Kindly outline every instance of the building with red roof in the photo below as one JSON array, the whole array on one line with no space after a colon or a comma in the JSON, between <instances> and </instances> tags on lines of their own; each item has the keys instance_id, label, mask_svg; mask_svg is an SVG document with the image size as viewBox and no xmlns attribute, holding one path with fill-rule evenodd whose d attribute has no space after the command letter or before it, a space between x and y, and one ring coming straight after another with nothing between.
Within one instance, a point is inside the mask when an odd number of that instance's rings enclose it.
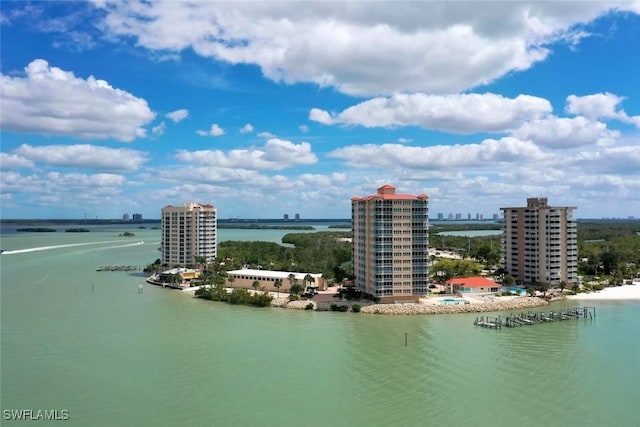
<instances>
[{"instance_id":1,"label":"building with red roof","mask_svg":"<svg viewBox=\"0 0 640 427\"><path fill-rule=\"evenodd\" d=\"M494 293L499 291L500 285L493 281L480 276L453 278L446 281L447 285L452 287L452 292L469 293Z\"/></svg>"}]
</instances>

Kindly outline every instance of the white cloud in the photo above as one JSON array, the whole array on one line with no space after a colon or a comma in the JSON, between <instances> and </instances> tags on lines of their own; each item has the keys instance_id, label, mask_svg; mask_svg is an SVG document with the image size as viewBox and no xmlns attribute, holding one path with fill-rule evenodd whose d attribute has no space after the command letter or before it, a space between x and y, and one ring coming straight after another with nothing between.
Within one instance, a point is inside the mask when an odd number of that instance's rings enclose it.
<instances>
[{"instance_id":1,"label":"white cloud","mask_svg":"<svg viewBox=\"0 0 640 427\"><path fill-rule=\"evenodd\" d=\"M317 157L312 153L310 144L306 142L298 144L274 138L267 141L263 148L239 149L230 150L227 154L220 150L204 150L191 152L184 150L178 150L175 157L180 161L209 167L234 168L252 170L280 170L299 165L309 165L317 162Z\"/></svg>"},{"instance_id":2,"label":"white cloud","mask_svg":"<svg viewBox=\"0 0 640 427\"><path fill-rule=\"evenodd\" d=\"M522 139L530 140L539 145L546 146L552 148L568 148L594 144L607 145L612 144L621 134L617 131L608 129L605 123L596 121L592 121L580 116L573 118L560 118L551 116L546 118L529 122L513 132L513 136Z\"/></svg>"},{"instance_id":3,"label":"white cloud","mask_svg":"<svg viewBox=\"0 0 640 427\"><path fill-rule=\"evenodd\" d=\"M276 3L144 2L140 1L118 2L108 0L98 4L106 10L103 26L111 37L133 38L138 45L157 51L179 51L191 48L197 54L234 64L256 64L267 78L288 83L313 82L321 86L331 86L344 93L362 96L404 92L455 93L485 84L514 71L525 70L548 57L550 46L559 41L574 45L588 35L577 25L587 23L612 10L631 10L638 13L638 6L632 2L583 2L580 7L564 2L440 2L396 2L391 9L387 2L306 2L302 5L289 2Z\"/></svg>"},{"instance_id":4,"label":"white cloud","mask_svg":"<svg viewBox=\"0 0 640 427\"><path fill-rule=\"evenodd\" d=\"M614 119L633 124L640 129L640 116L630 116L622 109L618 109L624 98L608 92L606 93L601 93L584 96L571 95L567 97L567 101L566 112L576 115L580 115L592 120L607 119Z\"/></svg>"},{"instance_id":5,"label":"white cloud","mask_svg":"<svg viewBox=\"0 0 640 427\"><path fill-rule=\"evenodd\" d=\"M309 128L308 126L303 124L298 127L300 131L304 133L308 133L309 132Z\"/></svg>"},{"instance_id":6,"label":"white cloud","mask_svg":"<svg viewBox=\"0 0 640 427\"><path fill-rule=\"evenodd\" d=\"M200 130L195 131L198 135L205 136L213 136L215 137L220 136L225 134L225 131L217 124L212 124L209 130L208 131Z\"/></svg>"},{"instance_id":7,"label":"white cloud","mask_svg":"<svg viewBox=\"0 0 640 427\"><path fill-rule=\"evenodd\" d=\"M252 132L253 132L254 128L253 127L250 123L248 123L245 125L240 129L240 133L242 134L246 134Z\"/></svg>"},{"instance_id":8,"label":"white cloud","mask_svg":"<svg viewBox=\"0 0 640 427\"><path fill-rule=\"evenodd\" d=\"M457 133L498 132L516 128L528 121L540 118L552 111L551 104L546 99L525 95L520 95L513 99L492 93L476 94L457 94L441 96L417 93L413 94L396 94L390 97L381 97L368 100L348 108L335 115L315 108L310 111L309 119L325 124L335 124L356 125L370 127L419 126L424 128Z\"/></svg>"},{"instance_id":9,"label":"white cloud","mask_svg":"<svg viewBox=\"0 0 640 427\"><path fill-rule=\"evenodd\" d=\"M547 157L537 146L530 142L508 137L504 137L499 140L488 139L479 144L473 144L446 146L442 145L426 147L408 146L397 144L383 144L379 145L371 144L349 146L337 149L328 154L329 157L342 159L350 166L360 168L427 169L446 169L454 167L481 167L489 165L493 166L497 163L523 163L543 160Z\"/></svg>"},{"instance_id":10,"label":"white cloud","mask_svg":"<svg viewBox=\"0 0 640 427\"><path fill-rule=\"evenodd\" d=\"M165 122L164 121L152 128L152 134L156 135L157 136L161 135L164 133L166 126Z\"/></svg>"},{"instance_id":11,"label":"white cloud","mask_svg":"<svg viewBox=\"0 0 640 427\"><path fill-rule=\"evenodd\" d=\"M115 149L93 145L86 144L72 145L65 145L33 146L24 144L14 150L14 154L21 156L29 161L54 166L95 169L102 170L111 170L132 171L138 169L147 159L146 154L137 150L125 149Z\"/></svg>"},{"instance_id":12,"label":"white cloud","mask_svg":"<svg viewBox=\"0 0 640 427\"><path fill-rule=\"evenodd\" d=\"M264 131L257 134L257 136L261 138L268 139L274 138L277 136L271 133L266 131Z\"/></svg>"},{"instance_id":13,"label":"white cloud","mask_svg":"<svg viewBox=\"0 0 640 427\"><path fill-rule=\"evenodd\" d=\"M189 111L186 109L180 109L169 113L165 114L165 118L166 117L177 123L183 120L188 117Z\"/></svg>"},{"instance_id":14,"label":"white cloud","mask_svg":"<svg viewBox=\"0 0 640 427\"><path fill-rule=\"evenodd\" d=\"M33 161L23 156L13 153L6 153L2 152L0 155L0 168L4 171L8 169L19 168L32 168L35 164Z\"/></svg>"},{"instance_id":15,"label":"white cloud","mask_svg":"<svg viewBox=\"0 0 640 427\"><path fill-rule=\"evenodd\" d=\"M122 90L111 87L106 81L97 79L92 76L86 79L78 78L71 72L52 67L44 60L38 59L31 62L26 68L26 77L0 76L0 83L2 95L0 102L1 107L0 124L4 130L19 132L69 136L82 139L114 139L126 142L145 136L146 132L142 126L154 119L155 115L149 108L146 101Z\"/></svg>"}]
</instances>

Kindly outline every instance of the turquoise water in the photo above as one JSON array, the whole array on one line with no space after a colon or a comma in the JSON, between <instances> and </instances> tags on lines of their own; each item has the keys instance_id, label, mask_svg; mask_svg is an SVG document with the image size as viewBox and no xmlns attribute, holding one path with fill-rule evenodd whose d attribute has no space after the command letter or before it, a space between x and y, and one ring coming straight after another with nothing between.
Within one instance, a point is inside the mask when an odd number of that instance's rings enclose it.
<instances>
[{"instance_id":1,"label":"turquoise water","mask_svg":"<svg viewBox=\"0 0 640 427\"><path fill-rule=\"evenodd\" d=\"M453 231L441 232L437 233L438 236L447 236L470 237L495 236L503 234L501 230L461 230L457 231Z\"/></svg>"},{"instance_id":2,"label":"turquoise water","mask_svg":"<svg viewBox=\"0 0 640 427\"><path fill-rule=\"evenodd\" d=\"M597 307L596 319L560 322L498 331L473 327L474 314L458 315L391 317L240 307L198 300L177 291L146 285L142 294L136 293L145 276L137 272L95 272L96 267L106 264L144 265L158 257L159 230L131 230L137 235L129 239L117 236L128 228L107 228L86 233L2 234L2 249L13 250L66 245L58 248L1 255L1 409L67 409L71 420L56 424L86 426L241 426L264 425L291 426L541 426L637 426L640 413L640 304L634 301L589 302ZM278 239L274 234L254 230L250 240ZM220 230L220 239L237 238L236 230ZM40 422L10 422L3 419L1 425L44 425ZM556 307L573 306L580 303L568 302Z\"/></svg>"}]
</instances>

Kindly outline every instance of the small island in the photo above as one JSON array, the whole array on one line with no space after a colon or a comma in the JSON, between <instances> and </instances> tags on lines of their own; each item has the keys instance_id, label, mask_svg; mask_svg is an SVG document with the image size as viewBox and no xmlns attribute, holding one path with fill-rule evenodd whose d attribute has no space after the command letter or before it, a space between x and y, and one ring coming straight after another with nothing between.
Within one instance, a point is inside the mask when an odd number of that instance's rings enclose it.
<instances>
[{"instance_id":1,"label":"small island","mask_svg":"<svg viewBox=\"0 0 640 427\"><path fill-rule=\"evenodd\" d=\"M56 232L57 230L55 229L43 227L28 227L24 228L19 228L15 231L22 232Z\"/></svg>"},{"instance_id":2,"label":"small island","mask_svg":"<svg viewBox=\"0 0 640 427\"><path fill-rule=\"evenodd\" d=\"M86 232L90 232L90 230L85 228L68 228L70 229L66 229L65 232L82 233Z\"/></svg>"}]
</instances>

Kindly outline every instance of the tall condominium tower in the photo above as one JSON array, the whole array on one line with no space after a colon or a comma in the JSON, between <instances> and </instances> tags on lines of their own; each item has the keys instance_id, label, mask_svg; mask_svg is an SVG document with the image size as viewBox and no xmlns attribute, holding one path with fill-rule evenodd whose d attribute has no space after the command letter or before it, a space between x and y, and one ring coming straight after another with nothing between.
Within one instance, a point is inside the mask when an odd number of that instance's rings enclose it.
<instances>
[{"instance_id":1,"label":"tall condominium tower","mask_svg":"<svg viewBox=\"0 0 640 427\"><path fill-rule=\"evenodd\" d=\"M162 231L161 242L161 260L163 265L176 266L185 266L189 264L195 264L195 257L203 257L209 262L217 257L217 212L215 207L209 204L203 205L196 203L186 203L178 207L169 205L162 209L161 226Z\"/></svg>"},{"instance_id":2,"label":"tall condominium tower","mask_svg":"<svg viewBox=\"0 0 640 427\"><path fill-rule=\"evenodd\" d=\"M575 207L566 207L548 206L546 198L527 198L527 207L509 207L501 208L504 214L502 246L503 259L507 272L520 282L558 284L563 281L568 284L577 282L577 226L573 214Z\"/></svg>"},{"instance_id":3,"label":"tall condominium tower","mask_svg":"<svg viewBox=\"0 0 640 427\"><path fill-rule=\"evenodd\" d=\"M416 300L420 296L428 293L428 196L424 194L419 195L397 194L394 186L384 184L375 195L352 198L352 224L353 240L352 253L355 283L358 289L382 302L392 303L398 301Z\"/></svg>"}]
</instances>

